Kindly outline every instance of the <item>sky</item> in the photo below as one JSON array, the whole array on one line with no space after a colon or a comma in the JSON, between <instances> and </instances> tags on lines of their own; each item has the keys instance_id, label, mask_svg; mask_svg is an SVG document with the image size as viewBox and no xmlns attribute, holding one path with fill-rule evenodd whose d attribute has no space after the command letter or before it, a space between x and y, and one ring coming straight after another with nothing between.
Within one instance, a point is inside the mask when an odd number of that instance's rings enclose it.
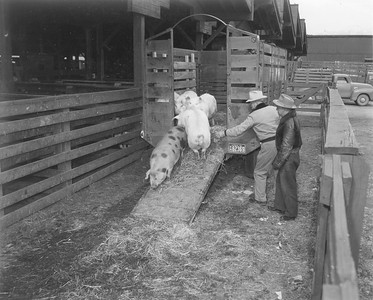
<instances>
[{"instance_id":1,"label":"sky","mask_svg":"<svg viewBox=\"0 0 373 300\"><path fill-rule=\"evenodd\" d=\"M290 0L290 4L299 4L299 13L301 19L305 19L307 35L373 35L373 0Z\"/></svg>"}]
</instances>

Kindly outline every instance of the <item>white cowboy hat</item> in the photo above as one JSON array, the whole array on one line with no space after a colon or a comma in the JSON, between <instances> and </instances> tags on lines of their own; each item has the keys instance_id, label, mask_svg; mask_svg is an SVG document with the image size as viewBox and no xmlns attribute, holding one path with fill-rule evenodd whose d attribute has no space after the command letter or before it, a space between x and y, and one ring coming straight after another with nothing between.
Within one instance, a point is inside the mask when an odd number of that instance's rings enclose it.
<instances>
[{"instance_id":1,"label":"white cowboy hat","mask_svg":"<svg viewBox=\"0 0 373 300\"><path fill-rule=\"evenodd\" d=\"M281 94L279 98L274 100L273 101L274 104L279 107L290 109L296 109L296 106L294 101L293 98L285 94Z\"/></svg>"},{"instance_id":2,"label":"white cowboy hat","mask_svg":"<svg viewBox=\"0 0 373 300\"><path fill-rule=\"evenodd\" d=\"M267 98L267 96L263 95L262 91L258 90L254 90L249 92L249 97L247 101L245 102L252 102L263 99Z\"/></svg>"}]
</instances>

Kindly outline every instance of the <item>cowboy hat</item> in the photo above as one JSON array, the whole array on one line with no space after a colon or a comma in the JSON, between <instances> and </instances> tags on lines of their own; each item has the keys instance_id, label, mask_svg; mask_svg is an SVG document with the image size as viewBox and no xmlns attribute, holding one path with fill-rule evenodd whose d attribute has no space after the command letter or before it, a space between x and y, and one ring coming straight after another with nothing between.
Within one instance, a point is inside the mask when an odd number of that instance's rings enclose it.
<instances>
[{"instance_id":1,"label":"cowboy hat","mask_svg":"<svg viewBox=\"0 0 373 300\"><path fill-rule=\"evenodd\" d=\"M267 98L267 96L263 95L262 91L258 90L254 90L249 92L249 99L245 102L252 102L263 99Z\"/></svg>"},{"instance_id":2,"label":"cowboy hat","mask_svg":"<svg viewBox=\"0 0 373 300\"><path fill-rule=\"evenodd\" d=\"M289 96L285 94L281 94L279 98L274 100L273 101L274 104L279 107L290 109L296 109L296 106L293 99Z\"/></svg>"}]
</instances>

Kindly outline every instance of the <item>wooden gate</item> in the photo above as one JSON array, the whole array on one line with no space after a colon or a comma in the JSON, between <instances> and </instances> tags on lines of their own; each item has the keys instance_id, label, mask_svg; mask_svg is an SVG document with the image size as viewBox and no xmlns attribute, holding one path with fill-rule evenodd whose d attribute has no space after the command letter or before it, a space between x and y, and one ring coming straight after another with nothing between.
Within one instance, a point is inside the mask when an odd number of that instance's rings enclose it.
<instances>
[{"instance_id":1,"label":"wooden gate","mask_svg":"<svg viewBox=\"0 0 373 300\"><path fill-rule=\"evenodd\" d=\"M250 90L259 89L261 88L259 61L259 44L260 46L259 36L252 33L242 31L229 26L227 28L227 50L226 52L227 58L227 127L229 128L237 125L244 121L250 112L249 108L250 106L246 103ZM251 129L237 137L228 137L227 149L227 153L236 154L248 154L260 146L259 141L254 131Z\"/></svg>"},{"instance_id":2,"label":"wooden gate","mask_svg":"<svg viewBox=\"0 0 373 300\"><path fill-rule=\"evenodd\" d=\"M196 90L197 81L196 76L196 62L198 58L198 52L192 50L173 48L173 29L168 30L146 40L145 61L145 75L143 113L143 128L142 135L144 139L152 145L155 146L161 138L169 129L173 125L174 109L174 92L182 93L187 90Z\"/></svg>"}]
</instances>

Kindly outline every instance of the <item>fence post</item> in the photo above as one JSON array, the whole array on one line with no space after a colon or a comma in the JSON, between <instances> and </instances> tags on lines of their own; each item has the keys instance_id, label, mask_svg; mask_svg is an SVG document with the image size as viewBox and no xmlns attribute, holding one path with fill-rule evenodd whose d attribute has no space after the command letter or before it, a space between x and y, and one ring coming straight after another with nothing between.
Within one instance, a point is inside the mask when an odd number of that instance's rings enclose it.
<instances>
[{"instance_id":1,"label":"fence post","mask_svg":"<svg viewBox=\"0 0 373 300\"><path fill-rule=\"evenodd\" d=\"M320 202L318 211L319 213L319 218L317 228L316 242L315 251L314 270L312 286L312 293L311 300L320 300L322 295L322 288L324 279L324 275L325 269L324 270L325 261L326 247L327 231L327 227L329 215L329 208L333 182L332 179L332 157L329 155L325 155L323 161L319 195Z\"/></svg>"},{"instance_id":2,"label":"fence post","mask_svg":"<svg viewBox=\"0 0 373 300\"><path fill-rule=\"evenodd\" d=\"M351 250L354 261L356 267L358 266L359 252L363 223L364 211L366 203L367 198L367 194L369 179L369 168L366 162L362 157L356 156L346 155L342 156L343 161L348 162L351 170L351 174L352 178L349 205L348 204L347 214L348 228L350 235Z\"/></svg>"},{"instance_id":3,"label":"fence post","mask_svg":"<svg viewBox=\"0 0 373 300\"><path fill-rule=\"evenodd\" d=\"M71 143L72 142L68 141L57 145L56 150L57 153L67 152L71 150ZM72 162L73 161L69 160L58 165L57 167L59 172L61 173L66 171L71 170L72 166ZM70 126L70 122L65 122L60 124L57 129L58 133L63 132L67 132L71 130ZM72 180L69 180L62 184L62 185L66 186L72 183ZM67 113L71 110L67 109L60 110L65 113L66 112Z\"/></svg>"}]
</instances>

